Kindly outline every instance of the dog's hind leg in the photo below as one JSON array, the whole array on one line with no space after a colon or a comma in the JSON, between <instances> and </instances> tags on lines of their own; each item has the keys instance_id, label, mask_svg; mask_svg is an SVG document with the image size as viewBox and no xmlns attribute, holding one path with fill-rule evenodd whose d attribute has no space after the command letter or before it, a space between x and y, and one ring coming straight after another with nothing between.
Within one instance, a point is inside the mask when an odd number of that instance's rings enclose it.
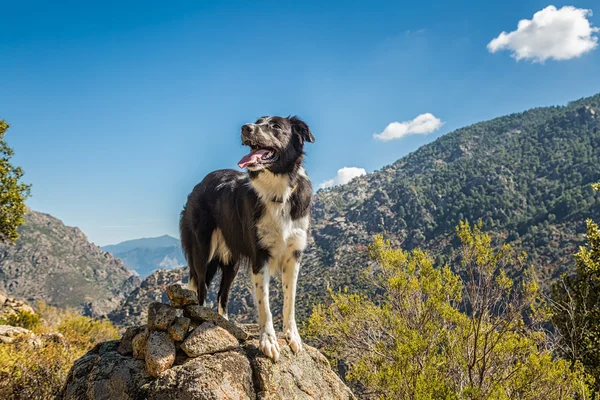
<instances>
[{"instance_id":1,"label":"dog's hind leg","mask_svg":"<svg viewBox=\"0 0 600 400\"><path fill-rule=\"evenodd\" d=\"M190 272L193 268L193 274L191 271L191 277L194 281L191 286L195 283L199 305L203 306L207 296L208 288L206 283L206 279L208 270L209 244L204 242L207 242L198 240L194 245L194 249L192 257L188 261L190 264Z\"/></svg>"},{"instance_id":2,"label":"dog's hind leg","mask_svg":"<svg viewBox=\"0 0 600 400\"><path fill-rule=\"evenodd\" d=\"M228 320L228 306L227 308L229 294L233 280L237 274L239 267L239 262L233 262L235 263L230 263L221 267L222 271L222 276L217 300L218 302L218 313Z\"/></svg>"}]
</instances>

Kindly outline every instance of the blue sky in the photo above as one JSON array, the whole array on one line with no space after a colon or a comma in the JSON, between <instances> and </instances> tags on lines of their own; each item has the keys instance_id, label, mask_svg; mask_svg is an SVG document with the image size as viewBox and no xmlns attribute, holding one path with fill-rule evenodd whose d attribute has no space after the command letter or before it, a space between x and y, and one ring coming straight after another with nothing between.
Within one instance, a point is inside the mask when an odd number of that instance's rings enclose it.
<instances>
[{"instance_id":1,"label":"blue sky","mask_svg":"<svg viewBox=\"0 0 600 400\"><path fill-rule=\"evenodd\" d=\"M33 184L30 208L51 214L82 229L92 241L102 245L140 237L177 234L178 215L190 191L211 169L234 168L245 151L239 142L239 126L263 115L299 114L312 128L317 143L307 146L307 169L315 185L334 178L339 168L356 167L374 171L442 135L464 125L537 106L558 104L600 92L600 49L588 49L578 56L550 57L542 63L538 57L514 59L529 39L546 46L548 41L524 34L512 37L493 53L486 46L503 31L515 31L519 20L528 19L551 4L560 9L566 5L596 11L597 15L586 14L587 22L600 27L600 4L593 1L554 3L536 1L346 2L159 2L3 1L0 33L0 117L12 125L6 138L16 152L14 162L25 169L25 181ZM382 133L389 123L409 121L426 112L439 119L438 129L427 135L415 134L388 141L375 140L373 134Z\"/></svg>"}]
</instances>

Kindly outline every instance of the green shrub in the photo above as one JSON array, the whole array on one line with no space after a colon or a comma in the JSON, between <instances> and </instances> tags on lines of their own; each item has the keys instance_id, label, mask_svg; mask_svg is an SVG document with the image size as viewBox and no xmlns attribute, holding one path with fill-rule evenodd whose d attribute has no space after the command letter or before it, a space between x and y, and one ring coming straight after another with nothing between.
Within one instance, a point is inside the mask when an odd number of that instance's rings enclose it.
<instances>
[{"instance_id":1,"label":"green shrub","mask_svg":"<svg viewBox=\"0 0 600 400\"><path fill-rule=\"evenodd\" d=\"M13 314L10 314L3 318L0 318L0 325L9 325L13 326L20 327L31 330L37 327L41 323L39 315L28 311L24 311L20 310Z\"/></svg>"},{"instance_id":2,"label":"green shrub","mask_svg":"<svg viewBox=\"0 0 600 400\"><path fill-rule=\"evenodd\" d=\"M510 399L549 400L588 398L587 377L581 364L553 358L549 339L541 326L550 317L549 309L539 295L533 271L525 269L522 279L517 282L507 275L506 270L523 270L524 256L515 254L507 244L495 250L488 235L481 231L481 226L462 223L456 230L461 241L460 262L454 269L435 267L432 256L420 250L409 252L392 248L389 242L378 236L369 251L381 270L375 283L385 295L382 301L376 301L364 295L345 292L332 294L331 304L316 307L306 327L307 336L316 341L335 362L343 362L348 368L347 379L361 390L380 399L441 400L459 399L482 400L506 400Z\"/></svg>"}]
</instances>

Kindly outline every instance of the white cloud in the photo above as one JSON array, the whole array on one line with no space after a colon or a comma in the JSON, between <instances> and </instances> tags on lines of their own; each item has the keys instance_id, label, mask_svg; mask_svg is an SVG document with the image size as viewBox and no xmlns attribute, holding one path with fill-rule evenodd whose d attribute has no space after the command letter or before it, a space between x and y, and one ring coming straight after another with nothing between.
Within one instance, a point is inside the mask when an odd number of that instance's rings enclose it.
<instances>
[{"instance_id":1,"label":"white cloud","mask_svg":"<svg viewBox=\"0 0 600 400\"><path fill-rule=\"evenodd\" d=\"M543 62L548 59L565 60L581 56L597 47L598 37L593 34L600 30L592 25L587 18L593 14L591 10L576 8L572 6L565 6L559 9L551 5L535 13L531 21L526 19L519 21L517 30L509 33L503 32L497 37L488 43L487 48L492 53L503 50L510 50L515 60L528 59L534 62Z\"/></svg>"},{"instance_id":2,"label":"white cloud","mask_svg":"<svg viewBox=\"0 0 600 400\"><path fill-rule=\"evenodd\" d=\"M332 179L325 181L318 185L318 189L328 188L333 186L345 184L351 181L353 178L364 175L366 174L366 170L362 168L352 167L345 167L338 170L336 176Z\"/></svg>"},{"instance_id":3,"label":"white cloud","mask_svg":"<svg viewBox=\"0 0 600 400\"><path fill-rule=\"evenodd\" d=\"M408 135L417 134L421 134L426 135L439 129L444 124L441 120L430 113L426 113L418 116L412 120L401 122L393 122L387 125L383 132L373 135L375 139L383 141L388 141L401 138Z\"/></svg>"}]
</instances>

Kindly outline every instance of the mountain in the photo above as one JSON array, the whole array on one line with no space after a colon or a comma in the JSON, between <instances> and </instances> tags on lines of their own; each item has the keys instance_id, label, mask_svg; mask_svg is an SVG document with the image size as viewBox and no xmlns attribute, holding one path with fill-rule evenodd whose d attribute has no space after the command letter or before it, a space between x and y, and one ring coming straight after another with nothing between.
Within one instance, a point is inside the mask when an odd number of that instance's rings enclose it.
<instances>
[{"instance_id":1,"label":"mountain","mask_svg":"<svg viewBox=\"0 0 600 400\"><path fill-rule=\"evenodd\" d=\"M143 238L125 241L117 244L102 246L103 250L114 254L119 253L124 253L133 250L137 248L154 249L177 246L180 246L180 242L177 238L167 235L162 235L164 236L149 238Z\"/></svg>"},{"instance_id":2,"label":"mountain","mask_svg":"<svg viewBox=\"0 0 600 400\"><path fill-rule=\"evenodd\" d=\"M91 316L105 315L119 304L140 282L138 277L132 274L121 261L88 241L85 235L77 228L65 226L61 221L47 214L28 210L25 216L25 224L19 228L20 237L15 245L0 244L0 291L12 296L25 298L29 300L43 300L51 305L63 308L70 307Z\"/></svg>"},{"instance_id":3,"label":"mountain","mask_svg":"<svg viewBox=\"0 0 600 400\"><path fill-rule=\"evenodd\" d=\"M161 268L166 269L171 269L181 267L186 265L185 259L181 249L179 240L167 235L158 237L137 239L123 242L118 244L103 246L103 250L111 253L117 257L123 260L126 266L139 274L143 279L154 271Z\"/></svg>"},{"instance_id":4,"label":"mountain","mask_svg":"<svg viewBox=\"0 0 600 400\"><path fill-rule=\"evenodd\" d=\"M544 286L573 266L572 256L584 239L584 220L588 216L600 221L600 198L593 193L589 184L600 180L600 94L561 106L538 108L476 124L457 130L442 137L376 172L356 178L348 184L317 192L314 199L312 233L299 278L297 314L301 320L307 316L313 305L328 299L327 288L337 289L345 287L366 292L375 290L364 278L363 271L370 265L365 248L376 234L382 234L396 245L409 249L420 247L432 251L440 263L449 260L456 245L455 227L461 220L482 221L485 229L496 239L506 241L515 247L526 251ZM230 304L230 315L239 321L252 317L254 308L247 277L237 276ZM281 291L279 282L273 284L272 308L277 318L281 309Z\"/></svg>"}]
</instances>

